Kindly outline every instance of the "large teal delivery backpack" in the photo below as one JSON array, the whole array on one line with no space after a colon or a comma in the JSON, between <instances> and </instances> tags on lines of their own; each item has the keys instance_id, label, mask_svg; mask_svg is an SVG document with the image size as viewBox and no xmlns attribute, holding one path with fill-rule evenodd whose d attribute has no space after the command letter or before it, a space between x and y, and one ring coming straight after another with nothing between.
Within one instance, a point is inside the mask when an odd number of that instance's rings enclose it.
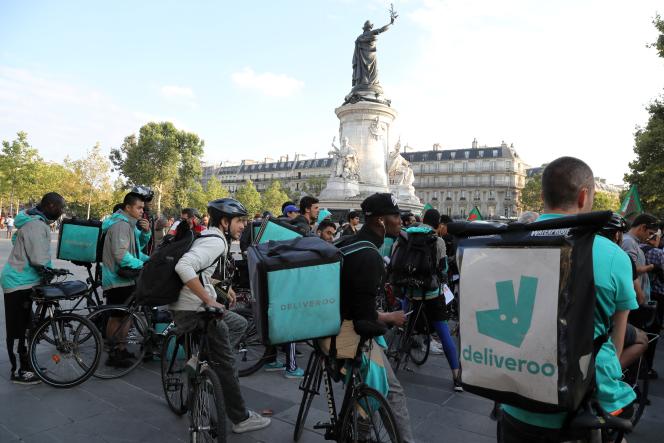
<instances>
[{"instance_id":1,"label":"large teal delivery backpack","mask_svg":"<svg viewBox=\"0 0 664 443\"><path fill-rule=\"evenodd\" d=\"M94 263L100 261L99 253L100 249L102 233L102 222L97 220L75 219L63 219L60 230L57 254L58 259L82 263Z\"/></svg>"},{"instance_id":2,"label":"large teal delivery backpack","mask_svg":"<svg viewBox=\"0 0 664 443\"><path fill-rule=\"evenodd\" d=\"M340 297L340 287L342 254L339 249L317 237L302 237L296 239L276 242L272 241L250 247L248 251L248 263L251 291L255 299L254 312L258 332L265 344L277 344L338 335L341 326Z\"/></svg>"},{"instance_id":3,"label":"large teal delivery backpack","mask_svg":"<svg viewBox=\"0 0 664 443\"><path fill-rule=\"evenodd\" d=\"M262 244L271 241L282 241L295 239L304 236L297 228L286 221L269 215L264 218L254 238L254 244Z\"/></svg>"},{"instance_id":4,"label":"large teal delivery backpack","mask_svg":"<svg viewBox=\"0 0 664 443\"><path fill-rule=\"evenodd\" d=\"M596 355L607 336L594 337L595 293L592 250L596 232L610 219L610 211L543 220L529 224L451 223L447 230L459 239L457 254L460 270L460 344L463 386L465 390L498 402L537 412L573 412L593 392ZM608 329L610 318L602 318Z\"/></svg>"}]
</instances>

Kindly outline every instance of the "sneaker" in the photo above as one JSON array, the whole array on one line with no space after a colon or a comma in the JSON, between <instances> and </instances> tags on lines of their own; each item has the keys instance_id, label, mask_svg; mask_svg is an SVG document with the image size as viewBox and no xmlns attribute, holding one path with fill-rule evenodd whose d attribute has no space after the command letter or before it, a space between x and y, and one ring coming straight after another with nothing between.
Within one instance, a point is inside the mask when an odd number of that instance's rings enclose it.
<instances>
[{"instance_id":1,"label":"sneaker","mask_svg":"<svg viewBox=\"0 0 664 443\"><path fill-rule=\"evenodd\" d=\"M13 383L25 385L31 385L41 383L41 381L33 372L29 371L25 371L19 370L18 375L14 373L11 374L10 379Z\"/></svg>"},{"instance_id":2,"label":"sneaker","mask_svg":"<svg viewBox=\"0 0 664 443\"><path fill-rule=\"evenodd\" d=\"M304 377L304 370L300 368L296 368L296 369L292 371L288 370L285 371L284 376L289 379L299 379Z\"/></svg>"},{"instance_id":3,"label":"sneaker","mask_svg":"<svg viewBox=\"0 0 664 443\"><path fill-rule=\"evenodd\" d=\"M430 345L430 354L435 355L440 355L444 354L444 351L441 344L435 340L431 340Z\"/></svg>"},{"instance_id":4,"label":"sneaker","mask_svg":"<svg viewBox=\"0 0 664 443\"><path fill-rule=\"evenodd\" d=\"M119 357L123 359L136 359L136 355L135 354L128 351L126 350L128 349L121 349L123 350L119 350L118 353Z\"/></svg>"},{"instance_id":5,"label":"sneaker","mask_svg":"<svg viewBox=\"0 0 664 443\"><path fill-rule=\"evenodd\" d=\"M258 430L263 429L270 425L271 419L260 415L252 411L249 411L249 417L245 420L239 423L232 425L232 431L235 433L242 433L254 431Z\"/></svg>"},{"instance_id":6,"label":"sneaker","mask_svg":"<svg viewBox=\"0 0 664 443\"><path fill-rule=\"evenodd\" d=\"M458 377L454 377L453 382L454 391L457 392L462 392L464 391L462 386L461 379L461 378L457 376Z\"/></svg>"},{"instance_id":7,"label":"sneaker","mask_svg":"<svg viewBox=\"0 0 664 443\"><path fill-rule=\"evenodd\" d=\"M276 362L266 363L263 367L266 372L273 372L282 371L286 369L286 365L285 364L278 361L274 361Z\"/></svg>"}]
</instances>

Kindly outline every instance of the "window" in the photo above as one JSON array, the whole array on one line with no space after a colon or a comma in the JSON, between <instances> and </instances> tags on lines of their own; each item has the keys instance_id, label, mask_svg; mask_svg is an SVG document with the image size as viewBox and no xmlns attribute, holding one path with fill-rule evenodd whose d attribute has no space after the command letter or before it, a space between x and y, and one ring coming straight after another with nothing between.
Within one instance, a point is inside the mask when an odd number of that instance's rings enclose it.
<instances>
[{"instance_id":1,"label":"window","mask_svg":"<svg viewBox=\"0 0 664 443\"><path fill-rule=\"evenodd\" d=\"M463 190L461 192L460 200L466 200L466 192L467 191Z\"/></svg>"},{"instance_id":2,"label":"window","mask_svg":"<svg viewBox=\"0 0 664 443\"><path fill-rule=\"evenodd\" d=\"M506 161L505 164L505 170L509 172L510 171L512 170L512 162L510 161Z\"/></svg>"},{"instance_id":3,"label":"window","mask_svg":"<svg viewBox=\"0 0 664 443\"><path fill-rule=\"evenodd\" d=\"M451 201L452 199L452 193L451 191L447 191L446 195L446 199L447 201Z\"/></svg>"},{"instance_id":4,"label":"window","mask_svg":"<svg viewBox=\"0 0 664 443\"><path fill-rule=\"evenodd\" d=\"M455 159L456 153L455 151L452 151L450 154L451 159Z\"/></svg>"},{"instance_id":5,"label":"window","mask_svg":"<svg viewBox=\"0 0 664 443\"><path fill-rule=\"evenodd\" d=\"M469 151L465 151L464 154L465 158L468 159L469 157Z\"/></svg>"},{"instance_id":6,"label":"window","mask_svg":"<svg viewBox=\"0 0 664 443\"><path fill-rule=\"evenodd\" d=\"M453 164L451 161L448 165L448 172L451 173L453 172Z\"/></svg>"},{"instance_id":7,"label":"window","mask_svg":"<svg viewBox=\"0 0 664 443\"><path fill-rule=\"evenodd\" d=\"M490 201L494 201L495 199L495 191L491 190L489 192L489 199Z\"/></svg>"},{"instance_id":8,"label":"window","mask_svg":"<svg viewBox=\"0 0 664 443\"><path fill-rule=\"evenodd\" d=\"M492 152L493 157L498 157L498 150L496 149L495 148Z\"/></svg>"},{"instance_id":9,"label":"window","mask_svg":"<svg viewBox=\"0 0 664 443\"><path fill-rule=\"evenodd\" d=\"M474 191L474 199L475 201L479 201L480 199L480 192L481 191L478 190Z\"/></svg>"},{"instance_id":10,"label":"window","mask_svg":"<svg viewBox=\"0 0 664 443\"><path fill-rule=\"evenodd\" d=\"M453 181L452 176L448 176L447 179L447 186L450 187L453 185Z\"/></svg>"},{"instance_id":11,"label":"window","mask_svg":"<svg viewBox=\"0 0 664 443\"><path fill-rule=\"evenodd\" d=\"M491 175L490 178L490 186L495 186L496 182L496 177L493 175Z\"/></svg>"},{"instance_id":12,"label":"window","mask_svg":"<svg viewBox=\"0 0 664 443\"><path fill-rule=\"evenodd\" d=\"M452 214L452 209L451 207L447 207L447 214L450 218Z\"/></svg>"},{"instance_id":13,"label":"window","mask_svg":"<svg viewBox=\"0 0 664 443\"><path fill-rule=\"evenodd\" d=\"M468 164L467 162L463 162L463 172L467 172L468 168Z\"/></svg>"},{"instance_id":14,"label":"window","mask_svg":"<svg viewBox=\"0 0 664 443\"><path fill-rule=\"evenodd\" d=\"M466 218L466 209L467 208L463 207L461 208L460 209L460 214L462 218Z\"/></svg>"},{"instance_id":15,"label":"window","mask_svg":"<svg viewBox=\"0 0 664 443\"><path fill-rule=\"evenodd\" d=\"M480 158L483 158L484 154L484 151L482 150L478 152Z\"/></svg>"}]
</instances>

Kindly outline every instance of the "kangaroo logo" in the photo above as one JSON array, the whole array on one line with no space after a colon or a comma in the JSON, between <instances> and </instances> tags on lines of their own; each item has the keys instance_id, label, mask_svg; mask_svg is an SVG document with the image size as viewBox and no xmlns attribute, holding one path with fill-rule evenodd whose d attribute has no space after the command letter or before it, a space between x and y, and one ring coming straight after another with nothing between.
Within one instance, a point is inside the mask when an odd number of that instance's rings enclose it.
<instances>
[{"instance_id":1,"label":"kangaroo logo","mask_svg":"<svg viewBox=\"0 0 664 443\"><path fill-rule=\"evenodd\" d=\"M521 276L517 299L516 300L513 280L496 282L496 288L498 304L498 309L481 311L476 311L476 316L479 333L488 336L516 347L520 347L531 325L538 280L533 277Z\"/></svg>"}]
</instances>

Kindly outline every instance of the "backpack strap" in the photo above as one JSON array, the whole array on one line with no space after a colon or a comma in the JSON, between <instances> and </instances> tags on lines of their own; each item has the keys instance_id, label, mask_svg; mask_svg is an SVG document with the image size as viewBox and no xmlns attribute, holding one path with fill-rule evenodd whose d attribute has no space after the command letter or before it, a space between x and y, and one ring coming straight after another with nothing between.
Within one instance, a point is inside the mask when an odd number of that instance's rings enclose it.
<instances>
[{"instance_id":1,"label":"backpack strap","mask_svg":"<svg viewBox=\"0 0 664 443\"><path fill-rule=\"evenodd\" d=\"M202 268L197 273L202 284L203 284L202 275L203 272L211 267L216 266L220 259L226 255L227 251L225 251L216 258L213 261L210 265ZM226 241L223 237L216 234L210 234L208 235L196 235L192 242L192 246L195 241L202 238L218 238L223 240L227 250L228 250L228 245Z\"/></svg>"}]
</instances>

